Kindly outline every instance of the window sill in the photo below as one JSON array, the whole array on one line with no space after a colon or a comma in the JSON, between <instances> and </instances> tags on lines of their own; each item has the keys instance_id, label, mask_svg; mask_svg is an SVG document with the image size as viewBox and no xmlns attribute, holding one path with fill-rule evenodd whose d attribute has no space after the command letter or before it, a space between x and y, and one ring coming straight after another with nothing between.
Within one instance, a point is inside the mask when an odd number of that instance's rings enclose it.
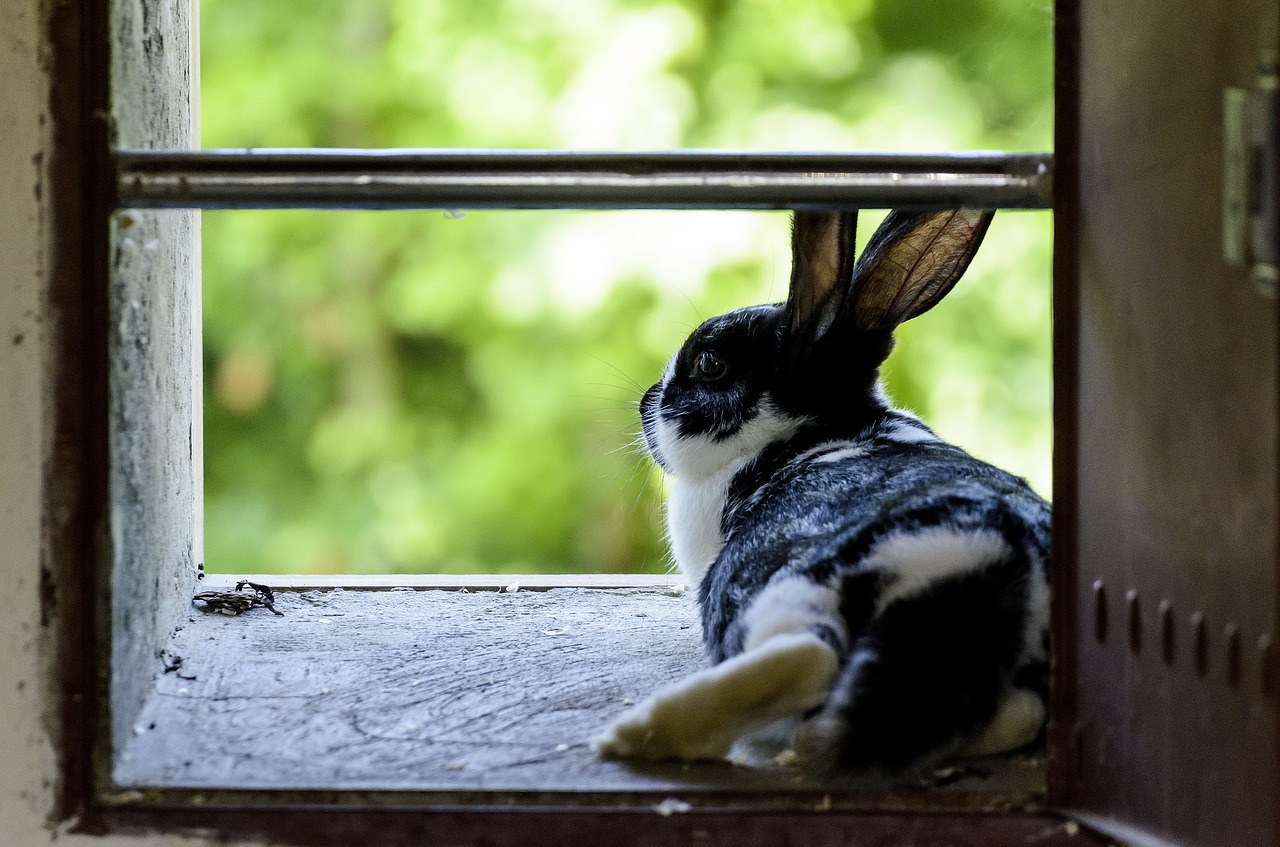
<instances>
[{"instance_id":1,"label":"window sill","mask_svg":"<svg viewBox=\"0 0 1280 847\"><path fill-rule=\"evenodd\" d=\"M108 804L170 802L187 805L266 802L281 791L324 794L325 801L463 806L492 805L550 808L565 804L645 808L673 796L700 807L922 811L1034 810L1043 805L1043 762L1023 757L990 762L942 787L894 786L819 777L774 763L765 747L740 763L638 764L600 760L587 744L590 737L635 700L703 665L695 608L665 577L263 578L277 589L278 618L260 607L236 618L193 610L167 649L167 664L181 656L181 667L166 673L158 660L154 686L129 741L116 760ZM230 589L236 577L209 576L201 589ZM519 584L515 593L497 588Z\"/></svg>"}]
</instances>

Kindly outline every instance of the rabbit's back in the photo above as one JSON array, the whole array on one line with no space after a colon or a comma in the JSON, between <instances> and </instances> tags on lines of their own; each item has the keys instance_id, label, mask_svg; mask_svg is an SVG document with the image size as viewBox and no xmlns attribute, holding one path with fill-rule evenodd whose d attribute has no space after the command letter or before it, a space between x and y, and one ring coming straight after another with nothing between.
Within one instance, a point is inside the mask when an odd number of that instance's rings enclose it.
<instances>
[{"instance_id":1,"label":"rabbit's back","mask_svg":"<svg viewBox=\"0 0 1280 847\"><path fill-rule=\"evenodd\" d=\"M893 423L853 439L824 438L821 433L800 437L763 454L757 462L739 472L731 485L722 522L725 545L698 587L705 641L716 662L741 650L746 610L765 585L789 578L804 579L825 587L864 568L868 556L887 540L907 538L943 528L958 536L996 533L1027 567L1029 581L1046 582L1050 545L1050 506L1022 480L931 436L921 425L918 431L930 437L901 436Z\"/></svg>"}]
</instances>

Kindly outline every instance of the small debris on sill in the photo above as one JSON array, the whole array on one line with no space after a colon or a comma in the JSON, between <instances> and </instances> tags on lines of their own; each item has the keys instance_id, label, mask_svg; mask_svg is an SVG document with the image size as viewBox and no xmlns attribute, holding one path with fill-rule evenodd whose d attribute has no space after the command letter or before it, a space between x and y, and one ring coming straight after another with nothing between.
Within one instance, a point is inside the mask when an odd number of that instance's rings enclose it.
<instances>
[{"instance_id":1,"label":"small debris on sill","mask_svg":"<svg viewBox=\"0 0 1280 847\"><path fill-rule=\"evenodd\" d=\"M1067 821L1064 825L1064 830L1067 835L1071 837L1078 836L1081 830L1079 823L1075 821Z\"/></svg>"},{"instance_id":2,"label":"small debris on sill","mask_svg":"<svg viewBox=\"0 0 1280 847\"><path fill-rule=\"evenodd\" d=\"M829 811L832 807L831 795L823 795L822 801L814 808L818 811Z\"/></svg>"},{"instance_id":3,"label":"small debris on sill","mask_svg":"<svg viewBox=\"0 0 1280 847\"><path fill-rule=\"evenodd\" d=\"M571 629L567 626L559 629L554 629L542 630L541 633L548 636L557 636L569 634Z\"/></svg>"},{"instance_id":4,"label":"small debris on sill","mask_svg":"<svg viewBox=\"0 0 1280 847\"><path fill-rule=\"evenodd\" d=\"M203 562L199 562L197 566L197 579L202 581L205 577L205 566Z\"/></svg>"},{"instance_id":5,"label":"small debris on sill","mask_svg":"<svg viewBox=\"0 0 1280 847\"><path fill-rule=\"evenodd\" d=\"M457 771L464 770L467 766L467 762L464 760L456 760L445 763L444 767L446 770Z\"/></svg>"},{"instance_id":6,"label":"small debris on sill","mask_svg":"<svg viewBox=\"0 0 1280 847\"><path fill-rule=\"evenodd\" d=\"M520 587L518 583L512 583L508 585L504 589L506 593L515 593L519 591Z\"/></svg>"},{"instance_id":7,"label":"small debris on sill","mask_svg":"<svg viewBox=\"0 0 1280 847\"><path fill-rule=\"evenodd\" d=\"M674 798L666 798L654 806L653 809L656 813L664 817L669 817L674 814L681 814L690 812L693 808L690 803Z\"/></svg>"},{"instance_id":8,"label":"small debris on sill","mask_svg":"<svg viewBox=\"0 0 1280 847\"><path fill-rule=\"evenodd\" d=\"M197 675L192 673L187 673L182 671L184 660L182 656L163 651L161 655L163 670L165 674L174 673L177 678L188 681L193 681L197 679Z\"/></svg>"},{"instance_id":9,"label":"small debris on sill","mask_svg":"<svg viewBox=\"0 0 1280 847\"><path fill-rule=\"evenodd\" d=\"M255 607L264 607L277 616L284 615L274 607L274 595L272 589L265 585L244 580L237 582L233 591L209 591L197 593L192 602L202 604L205 612L215 612L231 616L237 616Z\"/></svg>"},{"instance_id":10,"label":"small debris on sill","mask_svg":"<svg viewBox=\"0 0 1280 847\"><path fill-rule=\"evenodd\" d=\"M796 767L799 763L800 757L794 749L784 749L772 758L774 763L781 767L786 768Z\"/></svg>"},{"instance_id":11,"label":"small debris on sill","mask_svg":"<svg viewBox=\"0 0 1280 847\"><path fill-rule=\"evenodd\" d=\"M554 748L555 752L565 752L569 750L569 745L565 743L560 743Z\"/></svg>"}]
</instances>

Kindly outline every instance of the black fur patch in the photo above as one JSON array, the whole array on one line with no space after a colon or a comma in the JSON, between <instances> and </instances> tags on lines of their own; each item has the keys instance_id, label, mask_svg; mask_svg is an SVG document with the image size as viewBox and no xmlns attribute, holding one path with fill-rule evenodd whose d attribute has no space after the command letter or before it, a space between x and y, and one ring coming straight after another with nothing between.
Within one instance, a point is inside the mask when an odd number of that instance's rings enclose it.
<instances>
[{"instance_id":1,"label":"black fur patch","mask_svg":"<svg viewBox=\"0 0 1280 847\"><path fill-rule=\"evenodd\" d=\"M1025 560L1016 556L978 571L946 579L913 596L893 603L867 627L855 643L851 660L838 684L844 704L840 715L845 732L838 754L842 764L857 769L875 767L899 772L931 753L984 727L993 718L1022 647L1026 617Z\"/></svg>"},{"instance_id":2,"label":"black fur patch","mask_svg":"<svg viewBox=\"0 0 1280 847\"><path fill-rule=\"evenodd\" d=\"M661 413L664 419L673 424L681 437L710 436L717 440L728 439L757 414L759 402L772 386L773 365L781 319L780 306L773 305L745 309L707 320L691 335L676 356L671 377L661 387ZM699 375L696 366L699 354L712 352L726 364L725 375L716 379L707 379ZM642 401L642 421L646 409ZM650 408L650 416L659 410Z\"/></svg>"}]
</instances>

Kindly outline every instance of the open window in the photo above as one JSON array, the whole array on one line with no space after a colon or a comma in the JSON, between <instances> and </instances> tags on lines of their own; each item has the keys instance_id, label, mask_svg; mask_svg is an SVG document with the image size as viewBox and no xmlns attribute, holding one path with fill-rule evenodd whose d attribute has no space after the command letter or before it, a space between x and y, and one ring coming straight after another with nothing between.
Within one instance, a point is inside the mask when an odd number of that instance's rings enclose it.
<instances>
[{"instance_id":1,"label":"open window","mask_svg":"<svg viewBox=\"0 0 1280 847\"><path fill-rule=\"evenodd\" d=\"M61 170L61 231L82 265L55 288L64 313L63 384L60 432L79 435L65 492L84 536L53 543L57 579L85 621L68 624L66 648L81 659L68 673L68 726L68 770L100 826L216 827L333 844L373 828L399 837L563 841L586 828L583 840L736 843L802 833L816 842L869 843L891 837L952 843L1067 843L1089 832L1047 810L1066 811L1119 836L1147 833L1192 844L1275 844L1277 774L1273 637L1276 607L1276 309L1222 264L1216 230L1218 101L1205 102L1202 85L1168 86L1175 74L1221 86L1251 82L1254 56L1275 42L1275 7L1178 9L1108 27L1108 9L1060 3L1057 168L1041 157L418 155L192 153L189 8L126 0L86 4L73 21L84 42L59 47L60 73L84 83L84 98L58 111L63 153L89 165ZM321 205L762 207L923 204L1045 207L1052 200L1056 215L1055 304L1055 698L1047 787L1015 775L995 790L962 780L943 791L871 791L806 783L781 767L610 770L581 745L591 695L624 702L699 660L696 628L663 582L617 580L499 592L507 580L452 580L447 604L423 583L297 584L281 599L289 629L266 617L191 619L200 543L199 313L193 261L199 207ZM565 663L564 688L522 688L522 662ZM1239 60L1211 63L1201 27L1211 25ZM468 735L477 708L494 720L498 746ZM562 649L574 632L591 631L598 655ZM642 666L652 679L605 677L617 665ZM1176 101L1157 111L1142 98L1157 88ZM1167 42L1185 46L1178 63L1164 54ZM366 652L350 652L351 634L363 633ZM1195 132L1169 132L1168 122L1185 121ZM477 634L477 617L496 625Z\"/></svg>"}]
</instances>

